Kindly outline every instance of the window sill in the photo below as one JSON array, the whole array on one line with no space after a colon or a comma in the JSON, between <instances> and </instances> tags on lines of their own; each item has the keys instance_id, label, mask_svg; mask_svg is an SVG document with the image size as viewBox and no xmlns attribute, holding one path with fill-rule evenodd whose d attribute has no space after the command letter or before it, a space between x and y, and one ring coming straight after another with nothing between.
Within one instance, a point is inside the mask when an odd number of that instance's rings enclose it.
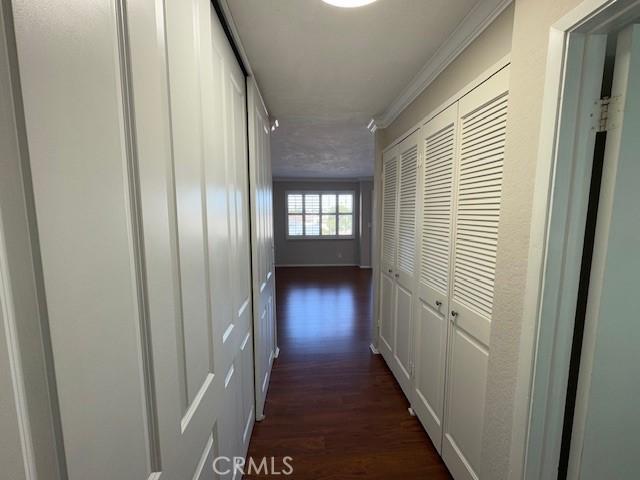
<instances>
[{"instance_id":1,"label":"window sill","mask_svg":"<svg viewBox=\"0 0 640 480\"><path fill-rule=\"evenodd\" d=\"M329 241L334 240L355 240L355 235L347 236L288 236L287 234L286 239L287 241L291 240L292 241L316 240L325 240Z\"/></svg>"}]
</instances>

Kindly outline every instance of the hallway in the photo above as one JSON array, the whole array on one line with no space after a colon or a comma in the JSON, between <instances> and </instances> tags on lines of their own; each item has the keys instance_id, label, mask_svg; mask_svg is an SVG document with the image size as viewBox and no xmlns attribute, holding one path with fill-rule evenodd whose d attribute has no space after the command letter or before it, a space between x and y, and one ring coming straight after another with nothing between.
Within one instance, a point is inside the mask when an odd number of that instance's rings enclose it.
<instances>
[{"instance_id":1,"label":"hallway","mask_svg":"<svg viewBox=\"0 0 640 480\"><path fill-rule=\"evenodd\" d=\"M247 457L276 457L276 465L282 465L282 457L293 456L293 478L313 480L362 478L373 479L450 479L447 470L417 419L408 415L408 403L381 357L372 355L369 349L372 309L372 271L351 267L278 268L276 273L279 358L275 361L265 408L266 420L256 424Z\"/></svg>"}]
</instances>

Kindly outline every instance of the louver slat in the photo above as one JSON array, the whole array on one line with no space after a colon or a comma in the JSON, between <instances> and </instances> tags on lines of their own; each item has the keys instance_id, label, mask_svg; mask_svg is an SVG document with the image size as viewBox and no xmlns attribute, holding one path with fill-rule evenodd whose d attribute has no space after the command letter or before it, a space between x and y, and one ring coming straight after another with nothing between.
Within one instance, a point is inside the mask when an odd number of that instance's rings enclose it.
<instances>
[{"instance_id":1,"label":"louver slat","mask_svg":"<svg viewBox=\"0 0 640 480\"><path fill-rule=\"evenodd\" d=\"M398 267L409 274L413 274L414 268L416 216L415 214L416 208L417 171L418 149L417 144L401 153L400 176L399 207L398 246Z\"/></svg>"},{"instance_id":2,"label":"louver slat","mask_svg":"<svg viewBox=\"0 0 640 480\"><path fill-rule=\"evenodd\" d=\"M426 138L424 145L423 196L423 224L421 242L421 256L420 281L447 296L449 286L451 214L455 136L454 124L450 124L441 130Z\"/></svg>"},{"instance_id":3,"label":"louver slat","mask_svg":"<svg viewBox=\"0 0 640 480\"><path fill-rule=\"evenodd\" d=\"M397 157L393 156L384 164L384 183L383 188L384 192L383 201L383 230L382 251L383 261L390 265L395 265L396 246L395 242L397 191L397 168L398 164Z\"/></svg>"},{"instance_id":4,"label":"louver slat","mask_svg":"<svg viewBox=\"0 0 640 480\"><path fill-rule=\"evenodd\" d=\"M465 305L477 313L490 319L492 315L493 305L498 226L500 214L507 104L506 93L461 119L460 163L458 184L457 225L455 244L454 286L453 291L454 299Z\"/></svg>"}]
</instances>

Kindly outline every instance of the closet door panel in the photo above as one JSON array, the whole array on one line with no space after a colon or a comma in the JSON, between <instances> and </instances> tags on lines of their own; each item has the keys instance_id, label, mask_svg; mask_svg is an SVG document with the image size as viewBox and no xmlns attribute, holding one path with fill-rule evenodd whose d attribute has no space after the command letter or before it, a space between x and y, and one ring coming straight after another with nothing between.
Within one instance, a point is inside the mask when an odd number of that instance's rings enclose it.
<instances>
[{"instance_id":1,"label":"closet door panel","mask_svg":"<svg viewBox=\"0 0 640 480\"><path fill-rule=\"evenodd\" d=\"M396 277L398 282L408 289L414 290L414 282L416 249L415 241L416 235L416 201L417 187L419 130L402 142L398 147L400 163L398 198L397 246Z\"/></svg>"},{"instance_id":2,"label":"closet door panel","mask_svg":"<svg viewBox=\"0 0 640 480\"><path fill-rule=\"evenodd\" d=\"M393 362L395 343L395 325L396 307L395 276L397 244L397 203L399 163L397 149L393 148L383 153L383 191L381 247L380 290L380 351L390 367Z\"/></svg>"},{"instance_id":3,"label":"closet door panel","mask_svg":"<svg viewBox=\"0 0 640 480\"><path fill-rule=\"evenodd\" d=\"M383 153L383 204L382 227L382 251L381 272L392 275L396 269L397 235L397 208L398 170L399 164L397 151L395 148Z\"/></svg>"},{"instance_id":4,"label":"closet door panel","mask_svg":"<svg viewBox=\"0 0 640 480\"><path fill-rule=\"evenodd\" d=\"M252 328L251 326L245 334L243 341L240 347L240 374L241 378L240 411L240 451L240 455L245 456L247 452L255 418L254 378L254 356L253 347Z\"/></svg>"},{"instance_id":5,"label":"closet door panel","mask_svg":"<svg viewBox=\"0 0 640 480\"><path fill-rule=\"evenodd\" d=\"M381 276L380 293L380 338L381 342L380 346L380 350L387 361L387 364L391 362L395 341L394 321L395 313L395 287L393 278L388 275L383 273Z\"/></svg>"},{"instance_id":6,"label":"closet door panel","mask_svg":"<svg viewBox=\"0 0 640 480\"><path fill-rule=\"evenodd\" d=\"M457 153L457 171L453 243L454 247L450 310L448 369L443 457L457 479L476 478L480 462L480 455L490 331L492 317L498 228L500 213L508 92L509 71L506 67L459 101L459 139Z\"/></svg>"},{"instance_id":7,"label":"closet door panel","mask_svg":"<svg viewBox=\"0 0 640 480\"><path fill-rule=\"evenodd\" d=\"M448 366L450 373L448 406L449 414L446 421L445 441L443 447L443 455L455 479L472 478L470 468L476 472L481 460L481 453L486 380L489 354L485 347L460 329L456 329L452 334L451 343L451 348L455 353L451 358Z\"/></svg>"},{"instance_id":8,"label":"closet door panel","mask_svg":"<svg viewBox=\"0 0 640 480\"><path fill-rule=\"evenodd\" d=\"M412 400L412 405L416 413L439 452L441 448L441 437L444 381L446 342L446 319L441 312L435 310L427 303L420 301L418 308L416 326L415 382Z\"/></svg>"},{"instance_id":9,"label":"closet door panel","mask_svg":"<svg viewBox=\"0 0 640 480\"><path fill-rule=\"evenodd\" d=\"M226 193L226 200L228 212L229 246L229 254L226 260L228 267L226 281L230 289L226 302L230 304L231 312L229 317L221 318L220 333L222 341L222 351L221 358L223 370L233 363L238 353L245 334L252 322L250 262L250 243L248 199L248 169L246 141L247 131L246 127L245 82L243 74L237 62L225 61L223 70L224 114L224 161L227 171ZM213 37L214 48L225 58L234 58L233 53L221 28L215 31Z\"/></svg>"},{"instance_id":10,"label":"closet door panel","mask_svg":"<svg viewBox=\"0 0 640 480\"><path fill-rule=\"evenodd\" d=\"M397 148L399 160L398 204L397 237L397 256L396 267L394 276L396 293L395 328L394 360L391 367L406 396L410 398L411 388L411 379L413 364L413 301L415 289L416 241L416 204L419 157L418 153L419 131L416 131L400 143Z\"/></svg>"},{"instance_id":11,"label":"closet door panel","mask_svg":"<svg viewBox=\"0 0 640 480\"><path fill-rule=\"evenodd\" d=\"M454 160L457 134L457 103L442 112L422 127L423 163L420 174L418 249L419 262L417 316L415 341L415 371L413 407L437 449L441 451L444 398L447 326L447 316L449 300L452 217L453 210Z\"/></svg>"},{"instance_id":12,"label":"closet door panel","mask_svg":"<svg viewBox=\"0 0 640 480\"><path fill-rule=\"evenodd\" d=\"M424 158L422 171L421 186L419 253L420 262L419 287L420 298L434 306L439 301L447 308L450 282L454 178L455 153L457 138L457 117L458 105L454 104L424 125L422 134Z\"/></svg>"},{"instance_id":13,"label":"closet door panel","mask_svg":"<svg viewBox=\"0 0 640 480\"><path fill-rule=\"evenodd\" d=\"M203 173L205 158L204 154L200 80L199 71L199 49L194 48L197 37L193 22L198 12L194 3L167 1L166 8L168 59L171 88L170 102L173 132L173 168L175 208L175 232L178 249L175 256L179 273L179 289L181 296L181 318L178 325L182 339L181 350L184 355L185 410L192 404L205 385L208 375L213 373L213 341L209 299L208 245L206 236Z\"/></svg>"}]
</instances>

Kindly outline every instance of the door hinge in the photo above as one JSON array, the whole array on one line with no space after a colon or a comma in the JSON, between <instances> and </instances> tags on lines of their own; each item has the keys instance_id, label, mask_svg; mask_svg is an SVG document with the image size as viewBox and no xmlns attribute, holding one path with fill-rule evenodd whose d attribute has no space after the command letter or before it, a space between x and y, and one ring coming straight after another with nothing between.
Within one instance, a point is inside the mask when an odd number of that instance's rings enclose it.
<instances>
[{"instance_id":1,"label":"door hinge","mask_svg":"<svg viewBox=\"0 0 640 480\"><path fill-rule=\"evenodd\" d=\"M599 109L596 128L596 132L606 132L608 128L609 118L609 108L611 101L611 97L604 97L599 100Z\"/></svg>"}]
</instances>

